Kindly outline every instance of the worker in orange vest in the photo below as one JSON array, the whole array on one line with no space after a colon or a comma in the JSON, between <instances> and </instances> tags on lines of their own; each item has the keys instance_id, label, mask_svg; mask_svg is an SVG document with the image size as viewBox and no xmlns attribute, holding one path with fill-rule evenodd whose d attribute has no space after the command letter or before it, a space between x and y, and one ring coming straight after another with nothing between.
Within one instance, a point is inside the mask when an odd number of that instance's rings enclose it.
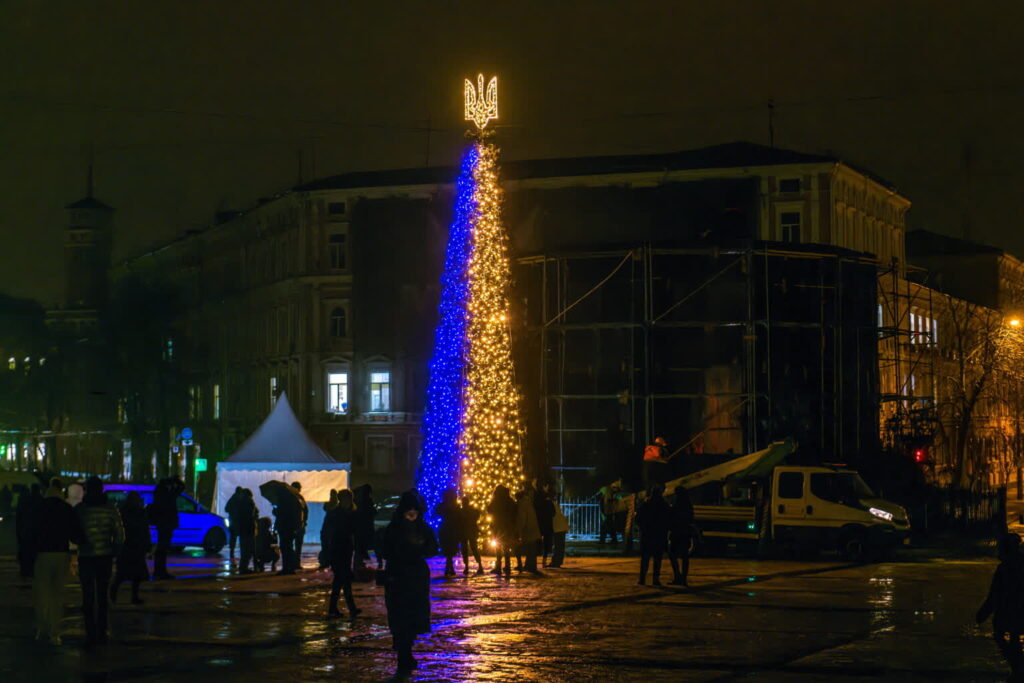
<instances>
[{"instance_id":1,"label":"worker in orange vest","mask_svg":"<svg viewBox=\"0 0 1024 683\"><path fill-rule=\"evenodd\" d=\"M664 484L668 477L669 468L668 464L671 457L667 452L667 441L660 436L655 438L654 443L645 446L643 475L645 489L656 483Z\"/></svg>"}]
</instances>

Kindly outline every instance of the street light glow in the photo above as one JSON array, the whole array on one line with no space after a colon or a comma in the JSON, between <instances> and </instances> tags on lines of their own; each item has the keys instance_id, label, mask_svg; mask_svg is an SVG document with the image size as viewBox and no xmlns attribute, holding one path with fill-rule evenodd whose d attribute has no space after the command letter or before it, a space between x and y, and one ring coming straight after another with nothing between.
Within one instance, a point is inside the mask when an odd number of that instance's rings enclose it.
<instances>
[{"instance_id":1,"label":"street light glow","mask_svg":"<svg viewBox=\"0 0 1024 683\"><path fill-rule=\"evenodd\" d=\"M1021 325L1021 320L1018 318L1014 318L1009 320L1009 323L1011 326L1018 327Z\"/></svg>"}]
</instances>

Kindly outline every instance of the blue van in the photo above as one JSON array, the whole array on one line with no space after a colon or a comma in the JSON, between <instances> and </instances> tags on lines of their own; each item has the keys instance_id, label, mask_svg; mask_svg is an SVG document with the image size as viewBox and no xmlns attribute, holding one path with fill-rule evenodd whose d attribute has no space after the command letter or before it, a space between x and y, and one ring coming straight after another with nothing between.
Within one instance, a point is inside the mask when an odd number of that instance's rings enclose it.
<instances>
[{"instance_id":1,"label":"blue van","mask_svg":"<svg viewBox=\"0 0 1024 683\"><path fill-rule=\"evenodd\" d=\"M227 525L224 518L209 511L188 494L183 492L177 497L176 504L179 520L179 527L172 533L171 548L182 548L188 546L200 547L211 553L221 552L227 541ZM137 491L147 506L153 502L154 485L106 484L103 489L111 502L119 506L127 496L129 491ZM157 532L155 527L150 527L151 535L154 546L157 540Z\"/></svg>"}]
</instances>

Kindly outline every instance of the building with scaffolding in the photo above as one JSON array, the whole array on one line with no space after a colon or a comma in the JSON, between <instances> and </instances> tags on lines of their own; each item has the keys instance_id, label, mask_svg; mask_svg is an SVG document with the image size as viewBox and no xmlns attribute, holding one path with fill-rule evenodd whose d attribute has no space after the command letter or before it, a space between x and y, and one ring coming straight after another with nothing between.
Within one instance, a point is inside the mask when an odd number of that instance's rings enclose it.
<instances>
[{"instance_id":1,"label":"building with scaffolding","mask_svg":"<svg viewBox=\"0 0 1024 683\"><path fill-rule=\"evenodd\" d=\"M837 159L739 142L669 154L515 161L501 166L511 253L517 260L513 304L518 374L527 418L528 457L535 472L553 466L579 477L581 490L605 476L629 475L647 440L661 434L684 456L753 450L773 439L796 436L805 455L853 461L878 450L877 272L882 266L904 274L903 229L908 202L882 181ZM353 464L353 479L389 489L410 481L419 445L419 420L455 171L448 167L344 174L308 183L121 264L112 271L120 288L170 287L183 306L166 319L168 350L181 367L174 425L190 424L203 453L218 457L262 419L278 392L286 388L299 418L326 451ZM133 419L149 420L140 407Z\"/></svg>"}]
</instances>

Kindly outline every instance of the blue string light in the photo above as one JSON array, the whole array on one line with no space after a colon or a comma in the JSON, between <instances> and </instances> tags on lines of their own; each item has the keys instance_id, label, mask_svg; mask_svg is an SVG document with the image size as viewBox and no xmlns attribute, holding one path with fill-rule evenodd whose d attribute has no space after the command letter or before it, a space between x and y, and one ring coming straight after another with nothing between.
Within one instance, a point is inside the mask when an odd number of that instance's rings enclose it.
<instances>
[{"instance_id":1,"label":"blue string light","mask_svg":"<svg viewBox=\"0 0 1024 683\"><path fill-rule=\"evenodd\" d=\"M436 528L440 522L433 514L445 490L458 488L460 453L459 443L463 428L468 341L467 337L469 284L468 267L473 245L472 237L473 225L478 209L474 173L480 157L479 145L473 144L463 157L456 188L455 211L450 227L445 259L438 323L435 334L434 352L429 366L430 370L423 424L424 441L417 476L417 486L427 505L427 521Z\"/></svg>"}]
</instances>

